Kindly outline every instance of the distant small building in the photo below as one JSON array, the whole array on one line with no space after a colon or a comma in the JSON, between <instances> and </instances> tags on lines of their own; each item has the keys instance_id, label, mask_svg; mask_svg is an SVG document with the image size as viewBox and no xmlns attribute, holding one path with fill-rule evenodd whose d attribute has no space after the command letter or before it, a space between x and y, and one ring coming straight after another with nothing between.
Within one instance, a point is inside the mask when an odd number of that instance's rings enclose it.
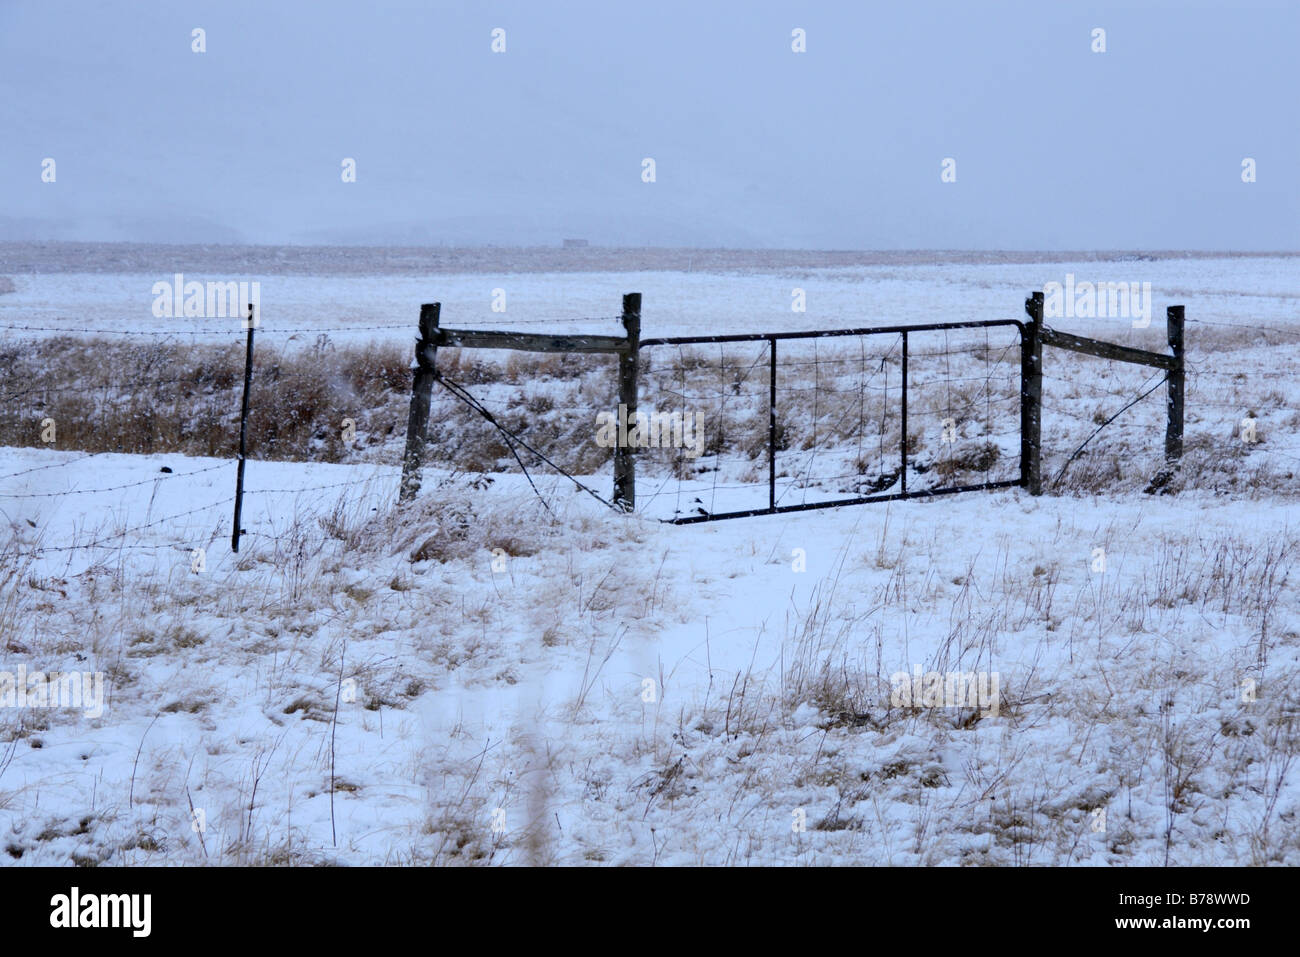
<instances>
[{"instance_id":1,"label":"distant small building","mask_svg":"<svg viewBox=\"0 0 1300 957\"><path fill-rule=\"evenodd\" d=\"M563 239L563 248L584 248L589 246L588 240L584 239Z\"/></svg>"}]
</instances>

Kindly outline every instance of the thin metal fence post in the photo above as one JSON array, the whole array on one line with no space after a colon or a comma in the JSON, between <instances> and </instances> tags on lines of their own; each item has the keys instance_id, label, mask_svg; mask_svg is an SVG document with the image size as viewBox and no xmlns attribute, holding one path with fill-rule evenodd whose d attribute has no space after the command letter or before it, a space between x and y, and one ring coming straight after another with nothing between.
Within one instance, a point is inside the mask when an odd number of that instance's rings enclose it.
<instances>
[{"instance_id":1,"label":"thin metal fence post","mask_svg":"<svg viewBox=\"0 0 1300 957\"><path fill-rule=\"evenodd\" d=\"M247 423L250 406L250 391L253 361L254 335L256 320L254 304L250 303L248 309L245 370L241 412L237 474L232 533L232 551L238 554L241 534L242 505L247 447L246 443Z\"/></svg>"}]
</instances>

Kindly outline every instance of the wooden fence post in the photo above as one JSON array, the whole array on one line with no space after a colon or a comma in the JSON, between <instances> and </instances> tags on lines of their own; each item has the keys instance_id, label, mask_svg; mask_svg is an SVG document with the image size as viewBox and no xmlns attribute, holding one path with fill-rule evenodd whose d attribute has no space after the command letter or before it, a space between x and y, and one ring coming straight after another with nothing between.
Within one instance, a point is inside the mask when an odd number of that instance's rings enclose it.
<instances>
[{"instance_id":1,"label":"wooden fence post","mask_svg":"<svg viewBox=\"0 0 1300 957\"><path fill-rule=\"evenodd\" d=\"M626 415L626 422L635 422L638 398L638 385L641 293L629 293L624 295L622 320L627 340L627 349L619 354L619 415ZM635 450L621 442L616 442L614 457L614 505L625 511L633 511L635 504ZM624 430L620 429L619 439L624 437Z\"/></svg>"},{"instance_id":2,"label":"wooden fence post","mask_svg":"<svg viewBox=\"0 0 1300 957\"><path fill-rule=\"evenodd\" d=\"M436 346L433 341L438 333L440 303L422 304L419 321L420 338L416 342L412 396L408 415L407 438L399 495L399 503L412 501L420 489L433 382L435 377Z\"/></svg>"},{"instance_id":3,"label":"wooden fence post","mask_svg":"<svg viewBox=\"0 0 1300 957\"><path fill-rule=\"evenodd\" d=\"M1037 496L1042 494L1041 459L1042 342L1040 337L1044 306L1044 294L1039 290L1024 302L1027 318L1022 345L1021 434L1021 482L1031 495Z\"/></svg>"},{"instance_id":4,"label":"wooden fence post","mask_svg":"<svg viewBox=\"0 0 1300 957\"><path fill-rule=\"evenodd\" d=\"M1183 448L1185 371L1184 366L1184 305L1175 305L1167 308L1167 339L1176 364L1168 373L1167 414L1167 428L1165 442L1165 457L1171 462L1181 459Z\"/></svg>"}]
</instances>

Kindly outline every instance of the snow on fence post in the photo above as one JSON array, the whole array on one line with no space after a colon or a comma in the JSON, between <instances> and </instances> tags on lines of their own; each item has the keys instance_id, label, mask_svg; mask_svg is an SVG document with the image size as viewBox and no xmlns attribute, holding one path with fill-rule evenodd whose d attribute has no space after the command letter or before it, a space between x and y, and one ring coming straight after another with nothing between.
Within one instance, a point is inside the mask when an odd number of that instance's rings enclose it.
<instances>
[{"instance_id":1,"label":"snow on fence post","mask_svg":"<svg viewBox=\"0 0 1300 957\"><path fill-rule=\"evenodd\" d=\"M250 390L252 374L254 339L254 332L256 324L254 304L250 303L248 309L245 370L241 412L238 460L232 536L232 551L238 554L241 534L242 504L246 456L246 432L250 403Z\"/></svg>"},{"instance_id":2,"label":"snow on fence post","mask_svg":"<svg viewBox=\"0 0 1300 957\"><path fill-rule=\"evenodd\" d=\"M1176 364L1168 373L1167 414L1167 426L1165 442L1165 454L1167 461L1174 462L1181 458L1183 450L1184 400L1185 377L1184 364L1184 319L1185 309L1183 304L1167 307L1167 340Z\"/></svg>"},{"instance_id":3,"label":"snow on fence post","mask_svg":"<svg viewBox=\"0 0 1300 957\"><path fill-rule=\"evenodd\" d=\"M628 293L623 296L622 323L626 332L627 344L619 355L619 415L626 414L626 421L634 422L636 418L638 395L638 387L641 293ZM635 472L634 449L622 442L616 442L614 456L614 504L624 511L633 511L635 504Z\"/></svg>"},{"instance_id":4,"label":"snow on fence post","mask_svg":"<svg viewBox=\"0 0 1300 957\"><path fill-rule=\"evenodd\" d=\"M419 324L420 338L416 340L413 370L413 388L408 418L407 435L399 495L399 503L410 502L420 489L432 389L435 377L436 343L440 312L440 302L421 305Z\"/></svg>"},{"instance_id":5,"label":"snow on fence post","mask_svg":"<svg viewBox=\"0 0 1300 957\"><path fill-rule=\"evenodd\" d=\"M1044 292L1036 291L1024 302L1028 320L1025 324L1022 343L1021 432L1021 482L1031 495L1042 495L1041 457L1042 343L1040 336L1044 309Z\"/></svg>"}]
</instances>

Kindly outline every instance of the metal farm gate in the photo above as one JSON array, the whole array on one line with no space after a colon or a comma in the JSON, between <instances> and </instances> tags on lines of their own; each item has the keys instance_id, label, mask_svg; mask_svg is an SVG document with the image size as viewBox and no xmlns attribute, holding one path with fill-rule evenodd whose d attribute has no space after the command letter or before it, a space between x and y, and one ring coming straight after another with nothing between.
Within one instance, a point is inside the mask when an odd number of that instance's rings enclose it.
<instances>
[{"instance_id":1,"label":"metal farm gate","mask_svg":"<svg viewBox=\"0 0 1300 957\"><path fill-rule=\"evenodd\" d=\"M745 408L745 399L757 400L751 419L764 419L765 474L761 483L735 483L716 460L725 458L726 437L714 434L711 474L723 481L683 483L686 487L640 494L636 504L649 503L666 494L674 499L673 513L662 518L680 524L1017 486L1023 484L1019 445L1020 363L1024 326L1014 319L803 332L652 338L639 341L641 401L648 387L709 405L704 428L722 432L732 418L725 406ZM964 390L959 409L939 395L940 408L917 407L917 343L942 347L921 354L922 387L960 382ZM937 356L950 362L957 355L973 361L959 363L968 375L934 374ZM694 392L671 389L674 374L694 372ZM964 469L955 467L973 441L980 449ZM649 359L660 352L675 352L666 371ZM997 414L971 416L970 385L973 381L979 411ZM701 374L701 357L716 350L719 358ZM701 393L699 383L711 381L716 368L719 388ZM637 449L639 463L653 457L656 449ZM978 480L950 481L973 471ZM1001 341L988 339L990 329L1002 332ZM830 460L830 468L815 469L818 460ZM737 388L756 380L760 390ZM1015 365L1012 375L1005 375L1008 359ZM758 492L763 501L747 503Z\"/></svg>"}]
</instances>

